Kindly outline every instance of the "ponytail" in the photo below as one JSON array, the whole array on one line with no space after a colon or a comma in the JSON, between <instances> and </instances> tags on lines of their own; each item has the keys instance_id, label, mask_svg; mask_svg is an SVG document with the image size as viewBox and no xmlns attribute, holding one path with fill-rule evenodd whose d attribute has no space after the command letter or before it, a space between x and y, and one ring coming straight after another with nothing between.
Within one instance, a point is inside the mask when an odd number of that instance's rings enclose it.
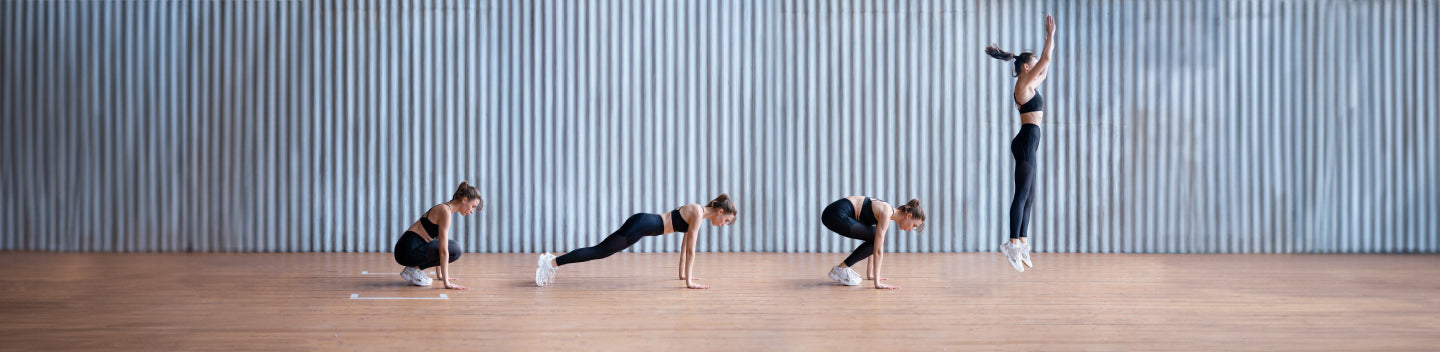
<instances>
[{"instance_id":1,"label":"ponytail","mask_svg":"<svg viewBox=\"0 0 1440 352\"><path fill-rule=\"evenodd\" d=\"M1004 51L996 44L991 43L991 46L986 47L985 50L986 53L993 58L998 59L1004 61L1010 61L1014 59L1014 54L1009 52Z\"/></svg>"}]
</instances>

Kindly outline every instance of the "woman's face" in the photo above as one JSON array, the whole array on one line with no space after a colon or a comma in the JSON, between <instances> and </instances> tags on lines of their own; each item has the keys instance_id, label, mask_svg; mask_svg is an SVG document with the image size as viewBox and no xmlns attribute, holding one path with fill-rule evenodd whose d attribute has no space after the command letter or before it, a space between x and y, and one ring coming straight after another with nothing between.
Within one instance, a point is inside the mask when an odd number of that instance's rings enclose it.
<instances>
[{"instance_id":1,"label":"woman's face","mask_svg":"<svg viewBox=\"0 0 1440 352\"><path fill-rule=\"evenodd\" d=\"M907 214L903 219L897 220L897 224L900 229L906 231L913 231L918 228L924 224L924 220L914 218Z\"/></svg>"},{"instance_id":2,"label":"woman's face","mask_svg":"<svg viewBox=\"0 0 1440 352\"><path fill-rule=\"evenodd\" d=\"M734 219L736 215L732 213L722 213L715 216L711 220L712 226L722 227L727 225L731 223Z\"/></svg>"},{"instance_id":3,"label":"woman's face","mask_svg":"<svg viewBox=\"0 0 1440 352\"><path fill-rule=\"evenodd\" d=\"M480 202L480 199L469 199L464 201L458 210L462 216L467 216L475 212L476 209Z\"/></svg>"}]
</instances>

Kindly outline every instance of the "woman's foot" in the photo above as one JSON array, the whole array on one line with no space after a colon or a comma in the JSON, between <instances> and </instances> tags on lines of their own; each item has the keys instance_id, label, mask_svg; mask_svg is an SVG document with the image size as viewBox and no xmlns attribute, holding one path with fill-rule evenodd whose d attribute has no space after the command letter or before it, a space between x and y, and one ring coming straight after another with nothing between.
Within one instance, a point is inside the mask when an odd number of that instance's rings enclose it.
<instances>
[{"instance_id":1,"label":"woman's foot","mask_svg":"<svg viewBox=\"0 0 1440 352\"><path fill-rule=\"evenodd\" d=\"M1028 242L1022 242L1021 249L1019 253L1019 258L1022 263L1027 267L1033 267L1030 257L1030 253L1031 247Z\"/></svg>"},{"instance_id":2,"label":"woman's foot","mask_svg":"<svg viewBox=\"0 0 1440 352\"><path fill-rule=\"evenodd\" d=\"M432 279L421 270L413 267L405 267L400 274L401 277L415 286L428 286L432 284Z\"/></svg>"},{"instance_id":3,"label":"woman's foot","mask_svg":"<svg viewBox=\"0 0 1440 352\"><path fill-rule=\"evenodd\" d=\"M1008 261L1014 269L1020 272L1024 272L1025 268L1019 257L1021 249L1019 245L1009 241L1007 241L1000 246L1000 252L1006 256Z\"/></svg>"},{"instance_id":4,"label":"woman's foot","mask_svg":"<svg viewBox=\"0 0 1440 352\"><path fill-rule=\"evenodd\" d=\"M537 286L543 287L553 282L557 269L553 262L555 257L553 254L546 252L539 257L535 279Z\"/></svg>"},{"instance_id":5,"label":"woman's foot","mask_svg":"<svg viewBox=\"0 0 1440 352\"><path fill-rule=\"evenodd\" d=\"M837 265L828 273L830 279L838 281L847 286L858 286L861 281L860 276L849 267L841 267Z\"/></svg>"}]
</instances>

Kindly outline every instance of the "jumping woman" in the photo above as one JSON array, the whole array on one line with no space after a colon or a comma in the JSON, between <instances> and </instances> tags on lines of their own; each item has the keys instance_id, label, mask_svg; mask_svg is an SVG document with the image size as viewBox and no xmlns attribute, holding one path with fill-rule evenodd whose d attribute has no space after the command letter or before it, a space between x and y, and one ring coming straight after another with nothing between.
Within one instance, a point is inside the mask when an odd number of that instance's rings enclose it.
<instances>
[{"instance_id":1,"label":"jumping woman","mask_svg":"<svg viewBox=\"0 0 1440 352\"><path fill-rule=\"evenodd\" d=\"M861 281L860 277L851 267L855 264L873 255L867 266L867 278L874 281L875 289L898 289L898 287L880 283L886 279L880 276L880 271L883 261L883 246L886 232L891 221L895 222L900 230L914 231L918 228L923 229L926 213L917 199L912 199L905 204L897 208L881 200L863 196L851 196L835 201L825 208L821 216L821 223L832 231L845 237L864 241L840 264L832 268L828 277L847 286L858 286Z\"/></svg>"},{"instance_id":2,"label":"jumping woman","mask_svg":"<svg viewBox=\"0 0 1440 352\"><path fill-rule=\"evenodd\" d=\"M1013 97L1020 115L1021 129L1011 142L1011 150L1016 162L1015 177L1015 191L1010 208L1010 226L1009 241L1001 244L1000 249L1015 270L1023 272L1027 266L1033 266L1030 257L1030 245L1027 239L1028 226L1033 208L1036 167L1035 155L1041 136L1040 126L1043 116L1044 100L1036 89L1046 78L1054 46L1053 35L1056 27L1052 16L1047 15L1045 24L1046 38L1042 53L1037 60L1033 53L1025 52L1018 55L1003 51L996 43L986 48L986 53L997 59L1008 61L1014 60L1014 75L1017 79L1013 91Z\"/></svg>"},{"instance_id":3,"label":"jumping woman","mask_svg":"<svg viewBox=\"0 0 1440 352\"><path fill-rule=\"evenodd\" d=\"M433 280L422 270L436 266L436 277L442 280L445 288L463 290L468 288L451 282L457 280L449 275L449 263L456 261L462 253L459 244L448 238L453 213L459 213L464 216L474 213L478 208L483 209L483 202L477 189L463 181L453 195L450 201L433 206L407 229L394 247L394 259L401 265L405 267L399 275L416 286L429 286Z\"/></svg>"},{"instance_id":4,"label":"jumping woman","mask_svg":"<svg viewBox=\"0 0 1440 352\"><path fill-rule=\"evenodd\" d=\"M622 226L595 246L573 250L558 257L550 253L543 253L538 260L535 281L538 286L546 286L554 281L559 266L605 258L621 251L633 245L646 236L654 236L676 232L684 232L679 267L679 278L686 281L687 288L698 289L707 289L711 287L694 283L691 275L698 230L702 220L709 220L713 226L725 226L733 221L736 215L736 209L727 194L723 194L703 206L696 204L686 204L665 214L637 213L628 218Z\"/></svg>"}]
</instances>

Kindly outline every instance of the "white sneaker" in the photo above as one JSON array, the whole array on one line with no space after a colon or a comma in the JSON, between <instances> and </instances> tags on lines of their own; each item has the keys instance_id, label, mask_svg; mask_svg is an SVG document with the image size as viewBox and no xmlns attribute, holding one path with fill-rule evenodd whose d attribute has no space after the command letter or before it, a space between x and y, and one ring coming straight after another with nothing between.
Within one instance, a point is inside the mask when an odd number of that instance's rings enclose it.
<instances>
[{"instance_id":1,"label":"white sneaker","mask_svg":"<svg viewBox=\"0 0 1440 352\"><path fill-rule=\"evenodd\" d=\"M1027 242L1023 242L1019 254L1020 261L1027 267L1034 268L1030 258L1031 245Z\"/></svg>"},{"instance_id":2,"label":"white sneaker","mask_svg":"<svg viewBox=\"0 0 1440 352\"><path fill-rule=\"evenodd\" d=\"M411 275L410 270L412 268L406 267L405 266L399 274L402 279L408 282L415 283L415 281Z\"/></svg>"},{"instance_id":3,"label":"white sneaker","mask_svg":"<svg viewBox=\"0 0 1440 352\"><path fill-rule=\"evenodd\" d=\"M432 284L432 280L422 271L416 268L410 267L406 267L400 274L401 277L415 286L428 286Z\"/></svg>"},{"instance_id":4,"label":"white sneaker","mask_svg":"<svg viewBox=\"0 0 1440 352\"><path fill-rule=\"evenodd\" d=\"M535 279L537 286L543 287L553 282L557 269L552 263L556 256L548 252L546 252L540 256L537 262L537 267Z\"/></svg>"},{"instance_id":5,"label":"white sneaker","mask_svg":"<svg viewBox=\"0 0 1440 352\"><path fill-rule=\"evenodd\" d=\"M860 276L850 268L842 268L837 265L829 272L828 276L833 280L841 282L844 286L857 286L860 284L861 280Z\"/></svg>"},{"instance_id":6,"label":"white sneaker","mask_svg":"<svg viewBox=\"0 0 1440 352\"><path fill-rule=\"evenodd\" d=\"M1014 269L1020 272L1024 272L1025 268L1019 257L1020 247L1015 245L1008 241L1005 241L1000 247L1000 252L1006 256L1008 261Z\"/></svg>"}]
</instances>

